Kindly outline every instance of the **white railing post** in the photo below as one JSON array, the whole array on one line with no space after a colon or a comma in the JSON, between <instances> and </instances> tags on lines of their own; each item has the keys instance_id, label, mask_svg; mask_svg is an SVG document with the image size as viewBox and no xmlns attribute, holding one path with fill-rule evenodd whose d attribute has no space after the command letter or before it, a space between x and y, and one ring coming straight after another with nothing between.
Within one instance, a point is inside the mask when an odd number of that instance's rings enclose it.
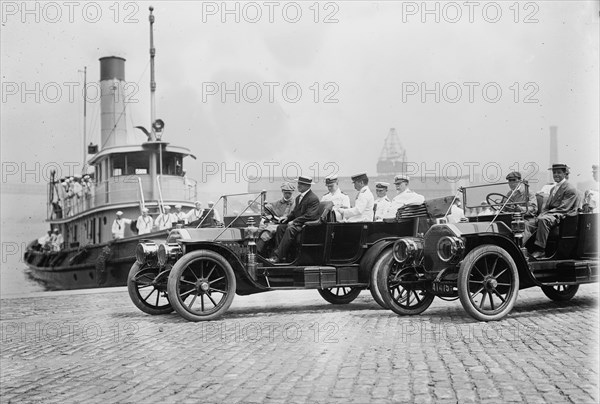
<instances>
[{"instance_id":1,"label":"white railing post","mask_svg":"<svg viewBox=\"0 0 600 404\"><path fill-rule=\"evenodd\" d=\"M141 204L140 213L143 213L143 209L145 208L145 202L143 192L142 179L138 176L137 178L138 180L140 196L140 200Z\"/></svg>"},{"instance_id":2,"label":"white railing post","mask_svg":"<svg viewBox=\"0 0 600 404\"><path fill-rule=\"evenodd\" d=\"M159 209L162 214L164 214L164 204L163 200L161 187L160 182L160 175L157 175L156 179L157 181L157 185L159 193L159 201L160 199Z\"/></svg>"}]
</instances>

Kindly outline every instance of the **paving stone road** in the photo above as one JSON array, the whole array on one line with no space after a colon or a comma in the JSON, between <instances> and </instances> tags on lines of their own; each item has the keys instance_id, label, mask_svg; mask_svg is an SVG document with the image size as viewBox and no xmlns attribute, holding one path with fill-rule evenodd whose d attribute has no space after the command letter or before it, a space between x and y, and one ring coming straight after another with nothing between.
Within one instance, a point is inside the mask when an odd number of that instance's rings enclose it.
<instances>
[{"instance_id":1,"label":"paving stone road","mask_svg":"<svg viewBox=\"0 0 600 404\"><path fill-rule=\"evenodd\" d=\"M598 285L585 285L571 302L558 303L548 300L538 288L521 291L513 312L501 322L486 323L474 321L463 310L458 301L446 302L437 299L423 315L403 318L378 307L366 290L350 305L336 306L325 303L315 291L282 291L235 298L232 307L220 322L190 323L176 315L150 316L135 309L124 288L76 292L48 292L1 300L0 402L5 403L39 402L50 403L115 402L206 403L383 403L394 402L429 403L504 403L511 402L546 403L598 403Z\"/></svg>"}]
</instances>

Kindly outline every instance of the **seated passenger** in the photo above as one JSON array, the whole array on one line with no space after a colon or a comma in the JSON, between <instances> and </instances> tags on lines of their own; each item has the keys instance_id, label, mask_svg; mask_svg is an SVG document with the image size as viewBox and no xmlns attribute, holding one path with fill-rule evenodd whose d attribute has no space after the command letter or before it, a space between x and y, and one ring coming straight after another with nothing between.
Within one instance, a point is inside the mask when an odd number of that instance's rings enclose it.
<instances>
[{"instance_id":1,"label":"seated passenger","mask_svg":"<svg viewBox=\"0 0 600 404\"><path fill-rule=\"evenodd\" d=\"M217 226L221 225L223 223L222 220L221 216L217 209L214 206L214 202L212 201L208 201L207 203L209 211L211 208L213 212L213 216L214 224Z\"/></svg>"},{"instance_id":2,"label":"seated passenger","mask_svg":"<svg viewBox=\"0 0 600 404\"><path fill-rule=\"evenodd\" d=\"M538 208L537 203L537 199L534 193L530 191L526 192L526 185L522 180L520 172L515 171L510 173L506 177L510 190L506 195L508 201L503 210L505 212L514 212L519 211L526 217L532 217L536 215ZM512 205L517 203L520 205Z\"/></svg>"},{"instance_id":3,"label":"seated passenger","mask_svg":"<svg viewBox=\"0 0 600 404\"><path fill-rule=\"evenodd\" d=\"M268 204L275 214L274 222L263 223L260 227L261 229L260 235L256 243L258 253L262 255L265 250L265 246L273 237L277 229L280 219L288 216L292 212L294 205L294 200L292 199L292 195L295 190L294 185L288 182L284 182L281 186L282 198L272 204Z\"/></svg>"},{"instance_id":4,"label":"seated passenger","mask_svg":"<svg viewBox=\"0 0 600 404\"><path fill-rule=\"evenodd\" d=\"M296 198L294 207L288 216L282 219L281 224L277 227L276 236L276 242L277 246L273 258L269 261L276 263L287 258L287 253L294 242L297 234L300 232L304 223L318 219L319 215L319 199L310 189L313 184L312 178L300 176L297 180L297 186L300 193Z\"/></svg>"},{"instance_id":5,"label":"seated passenger","mask_svg":"<svg viewBox=\"0 0 600 404\"><path fill-rule=\"evenodd\" d=\"M374 201L374 221L382 221L385 213L387 212L390 207L392 202L387 195L389 183L385 182L377 182L375 186L376 193L376 197Z\"/></svg>"},{"instance_id":6,"label":"seated passenger","mask_svg":"<svg viewBox=\"0 0 600 404\"><path fill-rule=\"evenodd\" d=\"M142 215L139 216L136 223L136 226L138 230L138 235L148 234L152 232L153 224L153 220L151 216L147 213L149 212L148 208L142 208Z\"/></svg>"},{"instance_id":7,"label":"seated passenger","mask_svg":"<svg viewBox=\"0 0 600 404\"><path fill-rule=\"evenodd\" d=\"M366 173L360 173L351 177L354 187L358 192L355 201L355 206L351 208L334 208L334 211L341 213L344 222L369 222L373 221L374 196L368 187L368 177Z\"/></svg>"},{"instance_id":8,"label":"seated passenger","mask_svg":"<svg viewBox=\"0 0 600 404\"><path fill-rule=\"evenodd\" d=\"M350 200L348 195L343 192L339 189L338 179L337 175L333 175L325 178L325 182L329 192L321 197L321 202L332 201L334 207L350 208ZM341 214L338 212L336 212L336 217L338 221L342 220Z\"/></svg>"},{"instance_id":9,"label":"seated passenger","mask_svg":"<svg viewBox=\"0 0 600 404\"><path fill-rule=\"evenodd\" d=\"M576 214L578 206L578 196L576 188L568 182L569 168L566 164L554 164L551 168L556 185L551 189L550 194L539 216L527 222L524 238L524 243L531 237L533 232L537 230L534 250L532 256L537 259L545 258L545 249L548 236L550 231L554 226L558 225L565 216Z\"/></svg>"},{"instance_id":10,"label":"seated passenger","mask_svg":"<svg viewBox=\"0 0 600 404\"><path fill-rule=\"evenodd\" d=\"M186 215L182 210L182 205L180 204L175 204L176 212L174 213L173 214L177 220L175 221L178 223L183 224L187 224L187 220Z\"/></svg>"},{"instance_id":11,"label":"seated passenger","mask_svg":"<svg viewBox=\"0 0 600 404\"><path fill-rule=\"evenodd\" d=\"M203 211L202 207L202 203L200 201L196 201L195 204L195 208L191 210L187 213L186 218L188 223L191 223L198 220L202 218Z\"/></svg>"},{"instance_id":12,"label":"seated passenger","mask_svg":"<svg viewBox=\"0 0 600 404\"><path fill-rule=\"evenodd\" d=\"M398 210L399 209L406 205L418 205L424 203L425 197L409 189L408 187L410 179L407 175L399 174L394 179L394 183L398 192L398 194L392 199L392 203L383 217L388 219L395 218Z\"/></svg>"},{"instance_id":13,"label":"seated passenger","mask_svg":"<svg viewBox=\"0 0 600 404\"><path fill-rule=\"evenodd\" d=\"M592 173L594 180L596 183L595 189L590 189L585 191L582 208L583 213L598 213L599 192L598 187L598 165L592 165Z\"/></svg>"}]
</instances>

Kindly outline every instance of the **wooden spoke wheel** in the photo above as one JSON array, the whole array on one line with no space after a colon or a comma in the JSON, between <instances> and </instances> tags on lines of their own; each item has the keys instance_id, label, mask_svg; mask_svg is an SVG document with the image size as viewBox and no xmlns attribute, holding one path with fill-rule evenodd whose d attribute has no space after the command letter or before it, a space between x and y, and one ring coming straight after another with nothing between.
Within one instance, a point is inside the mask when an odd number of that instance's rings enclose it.
<instances>
[{"instance_id":1,"label":"wooden spoke wheel","mask_svg":"<svg viewBox=\"0 0 600 404\"><path fill-rule=\"evenodd\" d=\"M319 289L318 291L321 296L328 302L334 304L347 304L351 302L357 298L360 293L362 289L358 287L342 286L325 289Z\"/></svg>"},{"instance_id":2,"label":"wooden spoke wheel","mask_svg":"<svg viewBox=\"0 0 600 404\"><path fill-rule=\"evenodd\" d=\"M197 250L187 254L177 261L170 272L167 289L172 305L181 316L190 321L204 321L216 319L225 313L230 306L234 297L236 289L236 281L234 272L228 261L217 253L207 250Z\"/></svg>"},{"instance_id":3,"label":"wooden spoke wheel","mask_svg":"<svg viewBox=\"0 0 600 404\"><path fill-rule=\"evenodd\" d=\"M146 313L152 315L168 314L174 310L170 303L167 293L167 276L165 272L161 272L159 268L145 265L141 265L136 261L129 271L127 283L128 291L130 298L137 308Z\"/></svg>"},{"instance_id":4,"label":"wooden spoke wheel","mask_svg":"<svg viewBox=\"0 0 600 404\"><path fill-rule=\"evenodd\" d=\"M393 259L391 264L383 268L379 272L377 281L379 290L384 301L391 310L400 315L417 315L425 311L432 303L435 297L435 295L424 288L425 283L419 279L418 274L415 268L411 266L403 267Z\"/></svg>"},{"instance_id":5,"label":"wooden spoke wheel","mask_svg":"<svg viewBox=\"0 0 600 404\"><path fill-rule=\"evenodd\" d=\"M557 301L567 301L573 298L579 289L579 285L557 285L553 286L542 286L542 290L545 295L552 300Z\"/></svg>"},{"instance_id":6,"label":"wooden spoke wheel","mask_svg":"<svg viewBox=\"0 0 600 404\"><path fill-rule=\"evenodd\" d=\"M516 264L510 255L502 248L491 245L481 245L468 253L461 265L458 277L458 293L462 305L469 315L480 321L491 321L501 319L511 311L517 299L519 287L519 278Z\"/></svg>"}]
</instances>

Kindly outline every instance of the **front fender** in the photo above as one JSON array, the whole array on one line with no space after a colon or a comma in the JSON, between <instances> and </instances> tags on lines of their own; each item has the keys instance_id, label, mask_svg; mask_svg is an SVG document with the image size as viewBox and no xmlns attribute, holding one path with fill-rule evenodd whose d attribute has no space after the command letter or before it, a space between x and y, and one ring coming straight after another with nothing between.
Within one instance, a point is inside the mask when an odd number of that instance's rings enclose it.
<instances>
[{"instance_id":1,"label":"front fender","mask_svg":"<svg viewBox=\"0 0 600 404\"><path fill-rule=\"evenodd\" d=\"M358 281L361 283L370 283L370 274L374 264L384 250L393 246L394 242L401 237L390 239L383 239L378 241L370 247L360 260L359 268Z\"/></svg>"}]
</instances>

